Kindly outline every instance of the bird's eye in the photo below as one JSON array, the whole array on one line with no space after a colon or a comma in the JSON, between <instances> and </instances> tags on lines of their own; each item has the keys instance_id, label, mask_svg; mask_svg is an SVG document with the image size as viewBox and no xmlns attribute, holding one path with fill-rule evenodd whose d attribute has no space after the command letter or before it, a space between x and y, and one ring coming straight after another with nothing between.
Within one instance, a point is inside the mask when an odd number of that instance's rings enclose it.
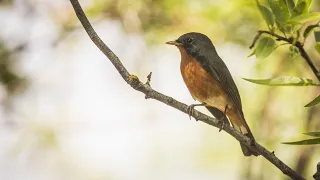
<instances>
[{"instance_id":1,"label":"bird's eye","mask_svg":"<svg viewBox=\"0 0 320 180\"><path fill-rule=\"evenodd\" d=\"M189 43L191 43L193 40L193 38L188 38L187 41Z\"/></svg>"}]
</instances>

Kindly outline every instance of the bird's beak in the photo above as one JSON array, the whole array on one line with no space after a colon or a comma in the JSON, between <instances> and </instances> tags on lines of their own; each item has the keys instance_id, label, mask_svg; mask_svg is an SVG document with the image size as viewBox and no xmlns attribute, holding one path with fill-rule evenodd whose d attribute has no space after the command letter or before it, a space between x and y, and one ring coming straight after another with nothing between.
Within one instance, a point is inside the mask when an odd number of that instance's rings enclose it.
<instances>
[{"instance_id":1,"label":"bird's beak","mask_svg":"<svg viewBox=\"0 0 320 180\"><path fill-rule=\"evenodd\" d=\"M178 46L182 46L184 44L177 42L176 40L174 41L170 41L166 42L166 44Z\"/></svg>"}]
</instances>

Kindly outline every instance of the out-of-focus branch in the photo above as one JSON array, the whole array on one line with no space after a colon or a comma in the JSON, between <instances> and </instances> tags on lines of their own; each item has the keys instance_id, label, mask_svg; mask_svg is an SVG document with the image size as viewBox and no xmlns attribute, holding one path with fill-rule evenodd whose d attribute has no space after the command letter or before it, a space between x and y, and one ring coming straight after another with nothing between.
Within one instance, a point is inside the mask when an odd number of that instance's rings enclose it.
<instances>
[{"instance_id":1,"label":"out-of-focus branch","mask_svg":"<svg viewBox=\"0 0 320 180\"><path fill-rule=\"evenodd\" d=\"M251 46L250 45L250 49L253 48L259 38L262 34L268 34L276 38L277 41L283 41L293 45L298 48L299 51L301 56L303 57L313 72L319 81L320 81L320 73L315 66L307 53L304 48L304 45L299 41L294 42L294 39L292 38L287 38L274 33L269 31L260 30L256 36L255 37Z\"/></svg>"},{"instance_id":2,"label":"out-of-focus branch","mask_svg":"<svg viewBox=\"0 0 320 180\"><path fill-rule=\"evenodd\" d=\"M140 81L136 76L130 74L119 59L111 50L100 38L94 30L91 25L81 7L78 0L70 0L73 7L77 16L87 33L91 39L100 50L105 54L115 67L123 78L132 88L145 94L149 98L157 100L181 111L187 114L188 112L188 106L170 97L160 93L152 89L149 84L145 84ZM294 179L300 180L305 179L293 170L276 157L274 153L269 151L262 146L256 142L252 143L251 139L243 135L230 126L224 126L223 130L232 136L240 142L246 145L253 151L257 152L273 164L285 174ZM208 116L200 112L195 110L191 115L196 119L213 126L218 128L222 127L220 121L214 118Z\"/></svg>"},{"instance_id":3,"label":"out-of-focus branch","mask_svg":"<svg viewBox=\"0 0 320 180\"><path fill-rule=\"evenodd\" d=\"M320 180L320 163L318 163L317 166L317 171L316 172L313 176L315 180Z\"/></svg>"}]
</instances>

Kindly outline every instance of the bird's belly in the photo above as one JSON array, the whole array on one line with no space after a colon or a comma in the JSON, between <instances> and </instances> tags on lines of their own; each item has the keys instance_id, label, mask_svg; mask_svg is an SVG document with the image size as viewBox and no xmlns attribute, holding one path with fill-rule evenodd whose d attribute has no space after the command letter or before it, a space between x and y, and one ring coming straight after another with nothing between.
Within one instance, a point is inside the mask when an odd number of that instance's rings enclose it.
<instances>
[{"instance_id":1,"label":"bird's belly","mask_svg":"<svg viewBox=\"0 0 320 180\"><path fill-rule=\"evenodd\" d=\"M218 81L209 73L205 71L197 61L190 61L186 64L182 64L180 65L185 67L181 67L181 71L185 84L186 84L189 91L194 99L197 100L202 103L206 103L206 104L217 108L222 111L224 111L226 105L231 105L231 104L227 95L223 89Z\"/></svg>"}]
</instances>

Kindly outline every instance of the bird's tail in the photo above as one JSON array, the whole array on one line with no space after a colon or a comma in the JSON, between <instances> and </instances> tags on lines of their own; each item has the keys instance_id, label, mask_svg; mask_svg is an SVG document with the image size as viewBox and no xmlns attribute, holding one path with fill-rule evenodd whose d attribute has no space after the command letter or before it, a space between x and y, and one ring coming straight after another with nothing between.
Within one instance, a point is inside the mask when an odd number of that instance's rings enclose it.
<instances>
[{"instance_id":1,"label":"bird's tail","mask_svg":"<svg viewBox=\"0 0 320 180\"><path fill-rule=\"evenodd\" d=\"M253 156L251 155L258 156L259 154L257 152L250 150L247 146L242 143L240 143L241 148L244 155L247 156ZM244 134L244 135L248 137L253 141L254 141L254 139L251 133L249 134L250 133Z\"/></svg>"},{"instance_id":2,"label":"bird's tail","mask_svg":"<svg viewBox=\"0 0 320 180\"><path fill-rule=\"evenodd\" d=\"M230 117L232 118L230 121L232 125L235 129L251 139L253 142L254 140L254 138L245 120L244 119L243 115L238 115L234 117ZM206 106L206 107L210 112L210 113L218 119L222 120L222 119L226 121L224 122L229 124L229 123L226 116L223 112L218 109L214 107ZM241 148L244 155L246 156L250 156L252 155L257 156L260 155L256 152L250 150L247 146L242 143L240 143ZM241 127L237 124L243 124L241 129ZM236 119L239 121L231 121L234 120Z\"/></svg>"},{"instance_id":3,"label":"bird's tail","mask_svg":"<svg viewBox=\"0 0 320 180\"><path fill-rule=\"evenodd\" d=\"M231 119L230 121L232 125L235 129L239 131L244 135L251 139L254 143L255 140L251 131L245 120L243 115L239 115L238 114L237 119L241 121L234 121L234 123ZM244 155L247 156L252 156L252 155L256 156L260 155L256 152L251 150L249 147L242 143L240 143L241 148ZM237 123L235 122L241 122L240 125ZM234 116L233 118L235 118Z\"/></svg>"}]
</instances>

